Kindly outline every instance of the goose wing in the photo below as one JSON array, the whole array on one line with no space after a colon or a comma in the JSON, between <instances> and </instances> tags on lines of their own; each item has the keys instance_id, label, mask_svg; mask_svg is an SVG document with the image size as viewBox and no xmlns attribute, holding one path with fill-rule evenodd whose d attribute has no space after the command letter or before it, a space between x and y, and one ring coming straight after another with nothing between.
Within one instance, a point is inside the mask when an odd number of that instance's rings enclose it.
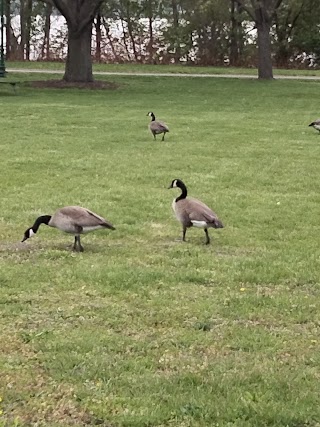
<instances>
[{"instance_id":1,"label":"goose wing","mask_svg":"<svg viewBox=\"0 0 320 427\"><path fill-rule=\"evenodd\" d=\"M189 217L191 222L195 221L196 222L204 222L216 228L222 228L223 226L216 213L211 210L206 204L197 199L189 198L188 211Z\"/></svg>"},{"instance_id":2,"label":"goose wing","mask_svg":"<svg viewBox=\"0 0 320 427\"><path fill-rule=\"evenodd\" d=\"M169 132L169 128L168 127L164 122L158 121L154 121L150 123L150 128L151 130L165 132L163 131Z\"/></svg>"},{"instance_id":3,"label":"goose wing","mask_svg":"<svg viewBox=\"0 0 320 427\"><path fill-rule=\"evenodd\" d=\"M62 208L58 212L58 214L64 217L69 219L73 224L82 228L87 227L94 227L98 226L105 227L111 229L115 229L113 225L108 221L104 218L93 212L88 209L82 207L76 206L70 206Z\"/></svg>"}]
</instances>

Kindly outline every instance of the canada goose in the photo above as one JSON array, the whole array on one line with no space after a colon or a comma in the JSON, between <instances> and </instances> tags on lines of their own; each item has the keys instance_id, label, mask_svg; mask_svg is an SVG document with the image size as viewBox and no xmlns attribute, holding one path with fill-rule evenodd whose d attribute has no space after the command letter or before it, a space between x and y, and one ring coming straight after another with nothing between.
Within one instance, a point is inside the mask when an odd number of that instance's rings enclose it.
<instances>
[{"instance_id":1,"label":"canada goose","mask_svg":"<svg viewBox=\"0 0 320 427\"><path fill-rule=\"evenodd\" d=\"M152 133L154 137L154 140L156 140L156 135L159 134L163 133L162 140L164 142L165 134L170 131L169 130L168 126L164 123L160 121L156 121L155 118L155 116L153 112L148 112L147 115L151 117L151 121L149 125L149 128Z\"/></svg>"},{"instance_id":2,"label":"canada goose","mask_svg":"<svg viewBox=\"0 0 320 427\"><path fill-rule=\"evenodd\" d=\"M217 228L223 228L223 224L218 218L216 214L206 205L199 200L192 198L187 198L187 189L184 183L179 179L174 179L169 188L180 188L182 192L180 196L173 200L172 207L178 220L182 223L183 229L183 233L182 240L185 241L186 229L193 226L201 228L204 228L206 236L206 244L211 243L207 229L210 227Z\"/></svg>"},{"instance_id":3,"label":"canada goose","mask_svg":"<svg viewBox=\"0 0 320 427\"><path fill-rule=\"evenodd\" d=\"M27 229L24 234L23 242L37 233L39 226L43 224L56 228L64 232L75 235L75 241L73 246L73 250L83 252L83 248L80 241L80 234L82 234L96 230L106 228L115 230L112 224L97 214L85 208L78 206L69 206L58 209L52 216L48 215L44 215L37 218L33 226Z\"/></svg>"},{"instance_id":4,"label":"canada goose","mask_svg":"<svg viewBox=\"0 0 320 427\"><path fill-rule=\"evenodd\" d=\"M320 134L320 119L318 119L313 122L308 125L311 126L315 128L315 129L319 131Z\"/></svg>"}]
</instances>

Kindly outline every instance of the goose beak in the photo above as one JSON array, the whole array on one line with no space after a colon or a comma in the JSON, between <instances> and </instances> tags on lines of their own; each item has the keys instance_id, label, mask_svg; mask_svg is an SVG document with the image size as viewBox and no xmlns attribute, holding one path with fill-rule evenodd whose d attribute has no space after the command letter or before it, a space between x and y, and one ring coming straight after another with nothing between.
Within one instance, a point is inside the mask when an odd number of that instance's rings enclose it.
<instances>
[{"instance_id":1,"label":"goose beak","mask_svg":"<svg viewBox=\"0 0 320 427\"><path fill-rule=\"evenodd\" d=\"M27 241L27 237L24 237L21 242L21 243L25 241L26 239Z\"/></svg>"}]
</instances>

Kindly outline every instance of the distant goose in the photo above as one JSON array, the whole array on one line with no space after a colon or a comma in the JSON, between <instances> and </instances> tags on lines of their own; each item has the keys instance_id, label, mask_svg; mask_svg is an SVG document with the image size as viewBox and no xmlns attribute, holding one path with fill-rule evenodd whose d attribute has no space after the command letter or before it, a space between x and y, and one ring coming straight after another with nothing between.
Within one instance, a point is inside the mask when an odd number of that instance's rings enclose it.
<instances>
[{"instance_id":1,"label":"distant goose","mask_svg":"<svg viewBox=\"0 0 320 427\"><path fill-rule=\"evenodd\" d=\"M83 252L83 248L80 241L80 234L88 233L95 230L108 228L107 229L115 230L112 224L102 217L87 209L79 206L69 206L58 209L52 216L46 215L38 217L32 227L27 229L24 234L23 242L37 233L39 226L43 224L56 228L64 232L75 235L75 241L73 246L73 250Z\"/></svg>"},{"instance_id":2,"label":"distant goose","mask_svg":"<svg viewBox=\"0 0 320 427\"><path fill-rule=\"evenodd\" d=\"M157 121L153 112L148 112L147 115L151 117L151 121L149 125L149 128L152 133L154 137L154 140L156 140L156 135L159 134L163 134L162 139L164 142L165 134L170 131L169 130L168 126L163 122L159 121Z\"/></svg>"},{"instance_id":3,"label":"distant goose","mask_svg":"<svg viewBox=\"0 0 320 427\"><path fill-rule=\"evenodd\" d=\"M313 122L308 125L311 126L315 128L315 129L319 131L320 134L320 119L318 119Z\"/></svg>"},{"instance_id":4,"label":"distant goose","mask_svg":"<svg viewBox=\"0 0 320 427\"><path fill-rule=\"evenodd\" d=\"M183 233L182 240L185 241L186 229L193 226L205 229L204 230L206 235L206 244L211 243L207 229L210 227L215 228L223 228L223 224L218 218L216 214L206 205L199 200L192 198L187 198L187 189L184 183L179 179L174 179L169 188L180 188L182 192L180 196L173 200L172 207L178 220L182 223L183 229Z\"/></svg>"}]
</instances>

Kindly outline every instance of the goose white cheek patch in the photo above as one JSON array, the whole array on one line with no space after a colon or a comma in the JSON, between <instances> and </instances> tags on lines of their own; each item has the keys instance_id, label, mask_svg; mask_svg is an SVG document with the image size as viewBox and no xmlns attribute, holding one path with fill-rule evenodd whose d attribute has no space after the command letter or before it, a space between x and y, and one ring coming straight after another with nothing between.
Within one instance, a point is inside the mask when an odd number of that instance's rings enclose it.
<instances>
[{"instance_id":1,"label":"goose white cheek patch","mask_svg":"<svg viewBox=\"0 0 320 427\"><path fill-rule=\"evenodd\" d=\"M31 228L29 231L29 238L30 238L36 234Z\"/></svg>"}]
</instances>

